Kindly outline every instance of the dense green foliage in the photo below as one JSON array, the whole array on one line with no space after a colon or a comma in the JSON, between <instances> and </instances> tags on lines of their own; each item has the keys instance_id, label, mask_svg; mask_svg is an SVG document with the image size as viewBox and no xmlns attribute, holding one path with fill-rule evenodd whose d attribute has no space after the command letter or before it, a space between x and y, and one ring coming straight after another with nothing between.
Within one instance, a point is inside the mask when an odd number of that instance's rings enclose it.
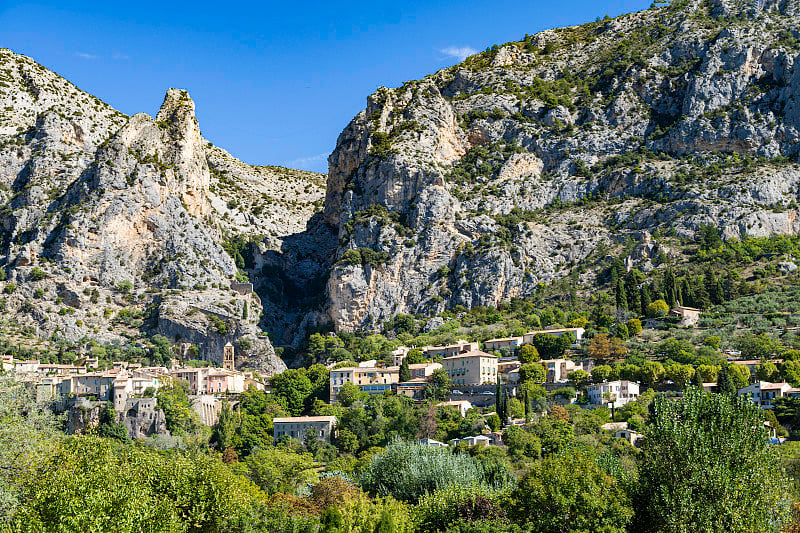
<instances>
[{"instance_id":1,"label":"dense green foliage","mask_svg":"<svg viewBox=\"0 0 800 533\"><path fill-rule=\"evenodd\" d=\"M684 399L678 402L662 397L656 399L644 442L637 495L636 531L680 532L697 531L707 532L726 531L734 532L778 531L783 512L787 508L786 489L775 455L769 447L760 409L747 400L722 394L713 395L691 388L686 391Z\"/></svg>"},{"instance_id":2,"label":"dense green foliage","mask_svg":"<svg viewBox=\"0 0 800 533\"><path fill-rule=\"evenodd\" d=\"M419 444L411 444L397 439L382 453L375 455L362 471L360 475L361 483L367 491L383 496L391 495L397 499L414 502L426 494L452 486L485 485L484 475L480 463L467 455L453 454L448 450Z\"/></svg>"}]
</instances>

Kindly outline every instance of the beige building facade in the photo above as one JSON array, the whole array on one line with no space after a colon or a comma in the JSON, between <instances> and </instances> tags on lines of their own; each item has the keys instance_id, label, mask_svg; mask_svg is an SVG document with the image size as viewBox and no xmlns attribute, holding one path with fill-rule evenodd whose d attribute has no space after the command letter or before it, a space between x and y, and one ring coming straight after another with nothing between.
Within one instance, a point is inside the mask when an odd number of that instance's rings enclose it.
<instances>
[{"instance_id":1,"label":"beige building facade","mask_svg":"<svg viewBox=\"0 0 800 533\"><path fill-rule=\"evenodd\" d=\"M498 357L481 351L473 351L451 357L442 360L442 366L450 377L454 385L480 385L490 383L496 383L498 378Z\"/></svg>"}]
</instances>

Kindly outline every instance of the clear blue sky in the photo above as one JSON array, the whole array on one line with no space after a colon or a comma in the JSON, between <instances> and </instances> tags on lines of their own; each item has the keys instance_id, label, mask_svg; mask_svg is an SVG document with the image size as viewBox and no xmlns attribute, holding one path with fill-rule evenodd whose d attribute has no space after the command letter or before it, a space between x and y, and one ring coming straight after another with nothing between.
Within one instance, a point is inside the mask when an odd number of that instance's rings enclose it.
<instances>
[{"instance_id":1,"label":"clear blue sky","mask_svg":"<svg viewBox=\"0 0 800 533\"><path fill-rule=\"evenodd\" d=\"M428 2L414 0L388 3L360 1L310 2L177 2L141 0L132 2L42 1L13 3L0 0L0 45L29 56L127 114L142 112L155 114L168 87L187 88L195 101L201 129L208 139L248 163L281 165L323 172L327 171L326 157L334 148L337 136L355 114L365 106L366 97L380 86L393 87L458 62L465 49L479 50L549 28L588 22L606 14L612 16L649 7L650 0L475 1L471 0Z\"/></svg>"}]
</instances>

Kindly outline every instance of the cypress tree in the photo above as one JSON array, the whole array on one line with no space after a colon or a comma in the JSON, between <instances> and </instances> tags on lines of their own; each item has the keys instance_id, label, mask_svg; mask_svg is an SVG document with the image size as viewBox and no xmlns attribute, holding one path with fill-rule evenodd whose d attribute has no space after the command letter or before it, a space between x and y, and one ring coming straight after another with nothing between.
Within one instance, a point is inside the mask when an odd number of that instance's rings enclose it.
<instances>
[{"instance_id":1,"label":"cypress tree","mask_svg":"<svg viewBox=\"0 0 800 533\"><path fill-rule=\"evenodd\" d=\"M714 272L710 268L706 270L704 277L706 292L708 293L710 302L714 304L720 304L724 302L725 297L722 285Z\"/></svg>"},{"instance_id":2,"label":"cypress tree","mask_svg":"<svg viewBox=\"0 0 800 533\"><path fill-rule=\"evenodd\" d=\"M499 378L496 384L495 401L496 401L495 410L496 414L502 419L502 394L501 396L502 391L501 386Z\"/></svg>"},{"instance_id":3,"label":"cypress tree","mask_svg":"<svg viewBox=\"0 0 800 533\"><path fill-rule=\"evenodd\" d=\"M675 306L676 302L676 284L674 275L671 268L668 267L665 271L662 283L665 300L670 307L671 308Z\"/></svg>"},{"instance_id":4,"label":"cypress tree","mask_svg":"<svg viewBox=\"0 0 800 533\"><path fill-rule=\"evenodd\" d=\"M618 310L628 309L628 305L627 300L625 288L623 284L622 280L618 280L615 291L615 304Z\"/></svg>"},{"instance_id":5,"label":"cypress tree","mask_svg":"<svg viewBox=\"0 0 800 533\"><path fill-rule=\"evenodd\" d=\"M401 362L399 372L399 380L401 383L411 381L411 373L407 357L404 357Z\"/></svg>"},{"instance_id":6,"label":"cypress tree","mask_svg":"<svg viewBox=\"0 0 800 533\"><path fill-rule=\"evenodd\" d=\"M644 316L647 314L647 306L649 306L652 301L649 289L647 285L643 285L641 291L640 299L641 301L640 314Z\"/></svg>"},{"instance_id":7,"label":"cypress tree","mask_svg":"<svg viewBox=\"0 0 800 533\"><path fill-rule=\"evenodd\" d=\"M530 406L528 390L528 386L523 386L523 393L524 413L526 422L530 422Z\"/></svg>"},{"instance_id":8,"label":"cypress tree","mask_svg":"<svg viewBox=\"0 0 800 533\"><path fill-rule=\"evenodd\" d=\"M680 301L681 305L691 306L695 306L694 296L691 285L687 277L683 277L681 280L681 288Z\"/></svg>"},{"instance_id":9,"label":"cypress tree","mask_svg":"<svg viewBox=\"0 0 800 533\"><path fill-rule=\"evenodd\" d=\"M736 394L736 388L730 376L727 364L723 363L720 370L718 374L717 383L717 388L719 393L732 394Z\"/></svg>"},{"instance_id":10,"label":"cypress tree","mask_svg":"<svg viewBox=\"0 0 800 533\"><path fill-rule=\"evenodd\" d=\"M634 269L629 272L625 279L625 288L627 300L627 305L629 309L639 309L640 305L640 291L639 286L643 279L643 275L639 271Z\"/></svg>"}]
</instances>

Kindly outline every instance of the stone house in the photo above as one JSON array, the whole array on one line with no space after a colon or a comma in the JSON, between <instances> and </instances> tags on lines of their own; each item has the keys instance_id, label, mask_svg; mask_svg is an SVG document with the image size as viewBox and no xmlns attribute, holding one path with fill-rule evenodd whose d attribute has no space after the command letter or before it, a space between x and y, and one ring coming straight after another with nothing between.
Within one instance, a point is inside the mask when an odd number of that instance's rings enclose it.
<instances>
[{"instance_id":1,"label":"stone house","mask_svg":"<svg viewBox=\"0 0 800 533\"><path fill-rule=\"evenodd\" d=\"M303 441L308 431L313 431L319 440L330 442L331 437L335 437L335 429L338 419L334 416L307 416L305 417L281 417L273 419L273 433L275 441L284 436Z\"/></svg>"},{"instance_id":2,"label":"stone house","mask_svg":"<svg viewBox=\"0 0 800 533\"><path fill-rule=\"evenodd\" d=\"M119 414L128 431L130 438L134 440L141 438L145 438L155 434L159 434L164 435L168 434L164 412L157 408L157 400L154 398L127 398L124 408L124 411Z\"/></svg>"},{"instance_id":3,"label":"stone house","mask_svg":"<svg viewBox=\"0 0 800 533\"><path fill-rule=\"evenodd\" d=\"M681 318L681 325L686 327L697 325L701 312L699 309L679 305L670 310L669 315Z\"/></svg>"}]
</instances>

